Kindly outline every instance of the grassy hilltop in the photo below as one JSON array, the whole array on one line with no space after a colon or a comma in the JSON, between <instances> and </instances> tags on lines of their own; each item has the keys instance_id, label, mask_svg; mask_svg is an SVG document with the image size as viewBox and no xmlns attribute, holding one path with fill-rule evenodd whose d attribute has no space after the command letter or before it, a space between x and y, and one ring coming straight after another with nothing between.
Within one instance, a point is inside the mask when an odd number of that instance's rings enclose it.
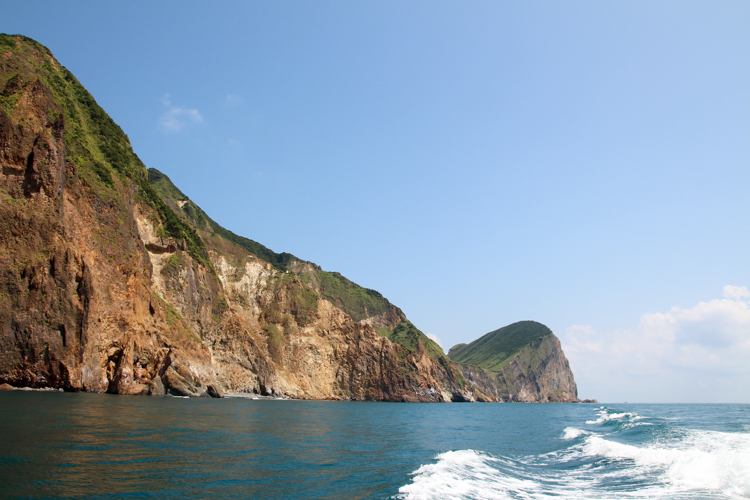
<instances>
[{"instance_id":1,"label":"grassy hilltop","mask_svg":"<svg viewBox=\"0 0 750 500\"><path fill-rule=\"evenodd\" d=\"M534 348L539 346L544 339L553 335L552 331L543 324L533 321L520 321L486 334L480 338L468 344L459 344L450 349L448 355L453 361L473 366L477 366L493 372L499 372L519 353L526 347Z\"/></svg>"}]
</instances>

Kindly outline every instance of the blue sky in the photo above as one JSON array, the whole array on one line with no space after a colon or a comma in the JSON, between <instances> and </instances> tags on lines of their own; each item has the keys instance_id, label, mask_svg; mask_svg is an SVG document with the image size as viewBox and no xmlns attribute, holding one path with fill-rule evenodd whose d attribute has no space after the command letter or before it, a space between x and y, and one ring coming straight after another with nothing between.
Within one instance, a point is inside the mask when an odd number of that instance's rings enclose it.
<instances>
[{"instance_id":1,"label":"blue sky","mask_svg":"<svg viewBox=\"0 0 750 500\"><path fill-rule=\"evenodd\" d=\"M130 138L143 162L164 172L217 222L278 252L287 251L383 293L424 332L436 336L445 349L518 320L533 319L548 325L561 339L578 381L580 395L607 401L750 402L749 248L750 118L750 4L746 2L221 2L215 3L5 2L0 32L25 34L44 44L81 81Z\"/></svg>"}]
</instances>

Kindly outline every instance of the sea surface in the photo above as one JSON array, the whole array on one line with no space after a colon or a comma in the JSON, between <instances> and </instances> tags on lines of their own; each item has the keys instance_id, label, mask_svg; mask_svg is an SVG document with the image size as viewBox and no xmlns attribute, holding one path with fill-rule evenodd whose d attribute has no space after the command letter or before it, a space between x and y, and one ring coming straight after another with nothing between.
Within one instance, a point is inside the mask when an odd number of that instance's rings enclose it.
<instances>
[{"instance_id":1,"label":"sea surface","mask_svg":"<svg viewBox=\"0 0 750 500\"><path fill-rule=\"evenodd\" d=\"M138 499L142 498L375 499L727 499L750 498L750 405L538 404L426 404L135 397L79 393L11 392L0 392L0 498Z\"/></svg>"}]
</instances>

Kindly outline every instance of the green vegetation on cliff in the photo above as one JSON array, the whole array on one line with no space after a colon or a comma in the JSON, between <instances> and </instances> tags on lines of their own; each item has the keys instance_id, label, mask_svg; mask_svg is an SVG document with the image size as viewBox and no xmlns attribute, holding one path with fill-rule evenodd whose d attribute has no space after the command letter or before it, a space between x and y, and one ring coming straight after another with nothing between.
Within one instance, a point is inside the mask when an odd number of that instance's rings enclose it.
<instances>
[{"instance_id":1,"label":"green vegetation on cliff","mask_svg":"<svg viewBox=\"0 0 750 500\"><path fill-rule=\"evenodd\" d=\"M289 253L276 253L259 243L236 234L226 229L214 221L174 185L168 176L151 167L148 171L148 180L153 187L174 209L179 211L197 228L217 235L237 245L280 270L289 272L293 262L306 263ZM319 290L322 296L352 316L356 322L386 312L392 304L377 291L362 287L351 281L339 273L323 271L315 264L309 263L307 271L299 273L299 277L308 285Z\"/></svg>"},{"instance_id":2,"label":"green vegetation on cliff","mask_svg":"<svg viewBox=\"0 0 750 500\"><path fill-rule=\"evenodd\" d=\"M66 160L74 165L76 174L89 185L94 194L120 204L124 203L120 190L116 189L116 180L125 185L136 183L140 199L154 208L161 220L163 233L168 236L185 241L189 252L193 258L210 267L205 246L192 227L181 220L163 201L148 181L146 168L134 152L127 136L122 130L97 103L71 72L57 62L47 48L32 39L23 36L0 34L0 46L17 54L3 69L3 74L7 77L0 81L0 111L13 116L19 96L28 91L39 99L46 95L54 103L46 118L52 128L59 127L64 130Z\"/></svg>"},{"instance_id":3,"label":"green vegetation on cliff","mask_svg":"<svg viewBox=\"0 0 750 500\"><path fill-rule=\"evenodd\" d=\"M446 357L441 347L435 342L429 338L409 321L403 321L391 331L387 328L381 328L377 330L380 335L384 336L393 342L404 346L413 351L417 349L418 343L421 342L425 350L430 357L439 361Z\"/></svg>"},{"instance_id":4,"label":"green vegetation on cliff","mask_svg":"<svg viewBox=\"0 0 750 500\"><path fill-rule=\"evenodd\" d=\"M376 291L362 287L344 277L340 273L324 271L317 269L312 271L317 277L323 297L330 301L351 315L356 322L386 312L390 306L388 300Z\"/></svg>"},{"instance_id":5,"label":"green vegetation on cliff","mask_svg":"<svg viewBox=\"0 0 750 500\"><path fill-rule=\"evenodd\" d=\"M179 201L188 200L188 197L174 185L169 177L154 168L148 168L148 180L159 194L173 201Z\"/></svg>"},{"instance_id":6,"label":"green vegetation on cliff","mask_svg":"<svg viewBox=\"0 0 750 500\"><path fill-rule=\"evenodd\" d=\"M66 161L74 166L72 170L94 194L106 203L126 207L128 203L124 194L132 187L137 200L153 208L158 219L160 235L185 242L185 248L191 257L211 269L206 243L198 233L204 231L223 238L283 271L291 271L294 263L311 264L298 274L301 280L358 321L387 312L392 306L379 292L359 286L338 273L324 271L317 265L303 261L288 253L276 253L256 241L237 235L218 224L171 182L169 177L155 169L147 169L135 153L126 134L97 103L71 72L57 62L46 47L25 36L0 34L0 47L3 52L12 51L14 55L4 68L0 82L0 113L13 117L19 97L30 92L52 102L46 118L52 128L57 127L63 131Z\"/></svg>"},{"instance_id":7,"label":"green vegetation on cliff","mask_svg":"<svg viewBox=\"0 0 750 500\"><path fill-rule=\"evenodd\" d=\"M169 177L156 169L150 168L148 172L148 180L155 190L163 197L172 202L175 209L180 211L187 219L199 229L214 233L239 246L261 259L270 263L280 270L287 270L290 262L297 259L293 255L286 253L278 254L259 243L247 238L238 235L224 228L213 220L198 206L185 195L174 185ZM185 202L181 208L177 202Z\"/></svg>"},{"instance_id":8,"label":"green vegetation on cliff","mask_svg":"<svg viewBox=\"0 0 750 500\"><path fill-rule=\"evenodd\" d=\"M521 321L491 332L468 344L460 344L451 348L448 355L453 361L464 364L481 367L487 370L496 372L500 371L517 355L527 347L536 348L547 338L552 336L552 331L543 324L533 321Z\"/></svg>"}]
</instances>

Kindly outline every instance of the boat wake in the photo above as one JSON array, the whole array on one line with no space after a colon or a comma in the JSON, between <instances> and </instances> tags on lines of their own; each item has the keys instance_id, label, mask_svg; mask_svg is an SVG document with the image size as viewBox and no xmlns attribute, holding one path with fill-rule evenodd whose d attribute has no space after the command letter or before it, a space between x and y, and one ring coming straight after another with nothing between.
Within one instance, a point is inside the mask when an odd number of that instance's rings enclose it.
<instances>
[{"instance_id":1,"label":"boat wake","mask_svg":"<svg viewBox=\"0 0 750 500\"><path fill-rule=\"evenodd\" d=\"M568 446L556 452L517 459L495 456L478 450L457 450L439 454L435 463L424 465L412 473L412 482L401 487L396 498L404 500L475 499L493 500L518 499L681 499L750 499L750 434L687 429L676 427L666 419L652 419L633 413L612 411L601 407L597 419L587 421L583 428L567 427L559 438L568 442Z\"/></svg>"}]
</instances>

